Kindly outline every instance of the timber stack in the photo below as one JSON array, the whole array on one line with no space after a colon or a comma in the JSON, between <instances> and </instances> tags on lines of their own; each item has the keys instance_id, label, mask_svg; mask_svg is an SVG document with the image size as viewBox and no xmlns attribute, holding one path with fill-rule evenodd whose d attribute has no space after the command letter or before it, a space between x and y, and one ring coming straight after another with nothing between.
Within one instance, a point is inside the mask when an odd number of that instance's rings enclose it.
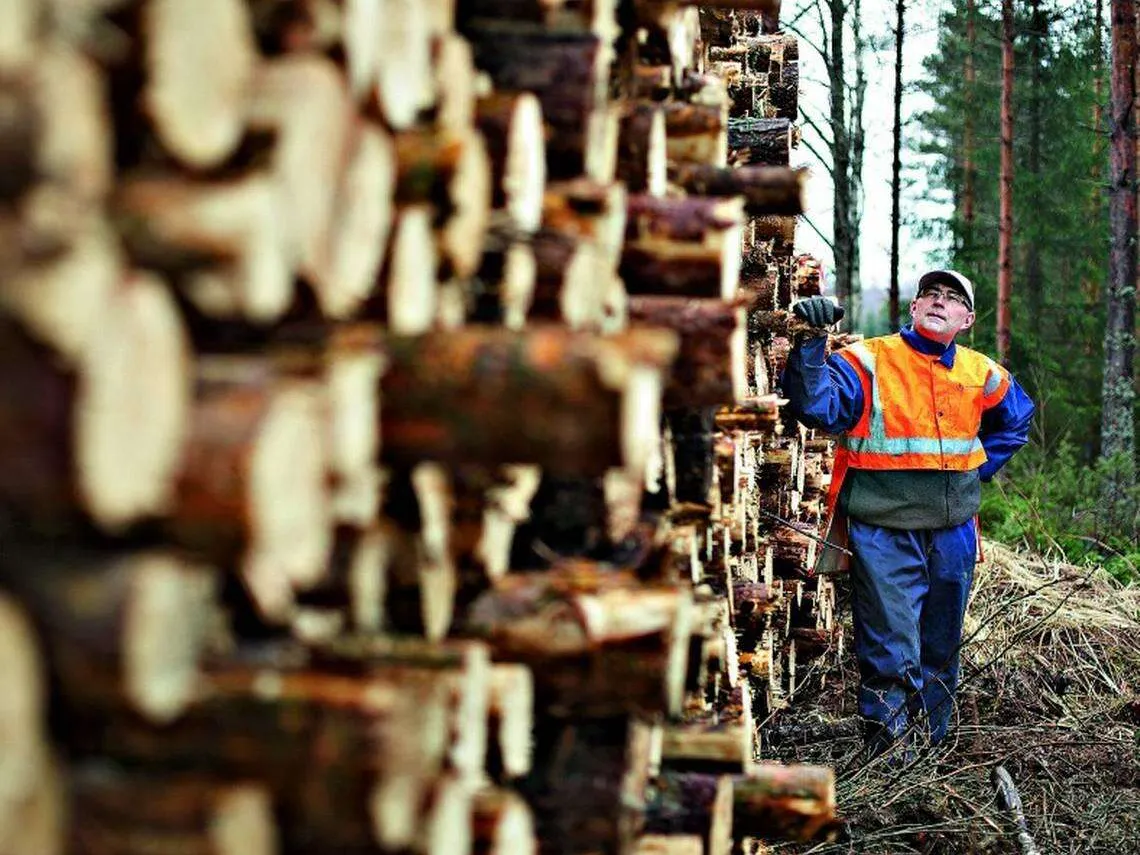
<instances>
[{"instance_id":1,"label":"timber stack","mask_svg":"<svg viewBox=\"0 0 1140 855\"><path fill-rule=\"evenodd\" d=\"M788 702L812 661L841 643L830 583L809 576L816 541L772 522L777 517L815 530L828 477L829 445L783 418L774 385L791 340L790 300L820 290L819 266L791 251L802 175L788 168L797 88L795 41L778 32L778 0L726 0L706 6L638 0L5 0L0 48L0 664L0 851L8 855L324 855L328 853L720 853L753 838L814 838L836 826L832 771L761 762L755 725Z\"/></svg>"}]
</instances>

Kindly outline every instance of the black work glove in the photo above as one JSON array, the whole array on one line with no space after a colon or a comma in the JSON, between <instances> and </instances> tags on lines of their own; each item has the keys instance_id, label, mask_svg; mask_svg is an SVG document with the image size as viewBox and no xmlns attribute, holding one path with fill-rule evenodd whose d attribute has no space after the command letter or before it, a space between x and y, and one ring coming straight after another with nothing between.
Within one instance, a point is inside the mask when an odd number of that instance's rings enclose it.
<instances>
[{"instance_id":1,"label":"black work glove","mask_svg":"<svg viewBox=\"0 0 1140 855\"><path fill-rule=\"evenodd\" d=\"M794 315L809 324L820 329L835 324L844 317L845 311L843 307L835 304L827 297L817 296L798 301L793 305L792 310Z\"/></svg>"}]
</instances>

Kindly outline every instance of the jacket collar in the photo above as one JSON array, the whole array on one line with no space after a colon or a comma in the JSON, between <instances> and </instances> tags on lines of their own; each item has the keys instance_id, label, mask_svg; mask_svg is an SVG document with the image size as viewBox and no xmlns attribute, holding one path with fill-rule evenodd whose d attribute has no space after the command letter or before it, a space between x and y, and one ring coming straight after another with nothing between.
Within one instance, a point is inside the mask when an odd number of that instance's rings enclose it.
<instances>
[{"instance_id":1,"label":"jacket collar","mask_svg":"<svg viewBox=\"0 0 1140 855\"><path fill-rule=\"evenodd\" d=\"M956 345L953 341L948 345L928 339L913 329L913 325L908 325L900 330L899 334L906 343L914 350L925 355L938 356L938 361L948 369L953 368L956 351Z\"/></svg>"}]
</instances>

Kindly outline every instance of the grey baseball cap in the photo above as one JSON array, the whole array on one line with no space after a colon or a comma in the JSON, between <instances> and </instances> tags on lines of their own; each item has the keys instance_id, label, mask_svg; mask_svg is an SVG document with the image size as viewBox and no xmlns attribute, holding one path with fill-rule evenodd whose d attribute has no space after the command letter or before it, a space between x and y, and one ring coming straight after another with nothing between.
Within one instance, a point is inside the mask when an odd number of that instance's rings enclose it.
<instances>
[{"instance_id":1,"label":"grey baseball cap","mask_svg":"<svg viewBox=\"0 0 1140 855\"><path fill-rule=\"evenodd\" d=\"M970 279L955 271L939 269L924 273L919 280L917 287L919 291L929 285L946 284L961 292L966 298L971 312L974 308L974 287Z\"/></svg>"}]
</instances>

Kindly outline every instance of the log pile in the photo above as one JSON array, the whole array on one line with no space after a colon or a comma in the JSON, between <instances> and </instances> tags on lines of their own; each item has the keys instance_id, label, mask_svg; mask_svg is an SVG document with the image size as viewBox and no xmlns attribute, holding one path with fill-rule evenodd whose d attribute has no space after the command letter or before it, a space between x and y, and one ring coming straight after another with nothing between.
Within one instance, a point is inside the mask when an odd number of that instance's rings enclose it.
<instances>
[{"instance_id":1,"label":"log pile","mask_svg":"<svg viewBox=\"0 0 1140 855\"><path fill-rule=\"evenodd\" d=\"M803 176L787 167L795 134L796 42L778 31L776 0L675 3L565 0L208 0L20 1L8 4L0 53L0 585L0 851L12 855L443 853L727 852L746 837L812 839L836 824L831 770L761 762L755 724L789 701L815 661L842 643L830 582L808 576L817 541L773 522L774 515L816 531L829 473L829 445L786 420L774 387L796 327L786 310L795 296L820 292L819 266L791 251Z\"/></svg>"}]
</instances>

